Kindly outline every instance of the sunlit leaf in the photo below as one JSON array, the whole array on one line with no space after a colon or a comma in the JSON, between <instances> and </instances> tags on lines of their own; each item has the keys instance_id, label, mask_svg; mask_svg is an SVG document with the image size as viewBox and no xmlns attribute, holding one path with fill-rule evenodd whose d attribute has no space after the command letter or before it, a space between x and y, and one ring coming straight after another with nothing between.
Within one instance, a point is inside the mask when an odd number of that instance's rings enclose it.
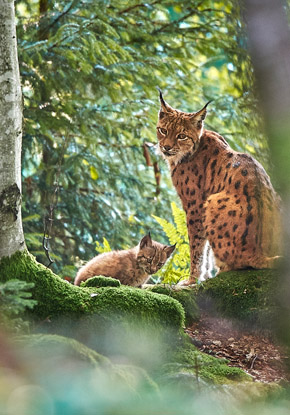
<instances>
[{"instance_id":1,"label":"sunlit leaf","mask_svg":"<svg viewBox=\"0 0 290 415\"><path fill-rule=\"evenodd\" d=\"M98 172L94 166L90 166L90 173L91 177L93 180L97 180L99 176Z\"/></svg>"}]
</instances>

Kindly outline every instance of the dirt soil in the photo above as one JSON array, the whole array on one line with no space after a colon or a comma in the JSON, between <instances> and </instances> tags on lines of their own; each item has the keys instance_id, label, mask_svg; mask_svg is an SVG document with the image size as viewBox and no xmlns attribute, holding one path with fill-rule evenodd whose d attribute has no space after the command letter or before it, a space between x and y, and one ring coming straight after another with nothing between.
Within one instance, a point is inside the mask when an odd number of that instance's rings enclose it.
<instances>
[{"instance_id":1,"label":"dirt soil","mask_svg":"<svg viewBox=\"0 0 290 415\"><path fill-rule=\"evenodd\" d=\"M229 366L239 367L252 376L255 381L266 382L278 382L286 380L286 373L284 368L284 364L286 357L281 347L276 344L267 334L254 332L250 330L237 328L232 321L223 318L213 317L203 313L200 320L184 330L190 335L193 343L202 351L218 358L225 358L230 362Z\"/></svg>"}]
</instances>

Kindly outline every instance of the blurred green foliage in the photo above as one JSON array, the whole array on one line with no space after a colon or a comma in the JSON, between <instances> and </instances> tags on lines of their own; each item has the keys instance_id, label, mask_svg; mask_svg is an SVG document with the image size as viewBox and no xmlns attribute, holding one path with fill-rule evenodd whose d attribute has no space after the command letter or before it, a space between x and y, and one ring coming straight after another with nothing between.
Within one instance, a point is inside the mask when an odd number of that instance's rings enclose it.
<instances>
[{"instance_id":1,"label":"blurred green foliage","mask_svg":"<svg viewBox=\"0 0 290 415\"><path fill-rule=\"evenodd\" d=\"M104 253L112 251L112 249L109 243L105 237L103 239L103 245L101 245L97 240L96 243L96 248L95 248L98 254Z\"/></svg>"},{"instance_id":2,"label":"blurred green foliage","mask_svg":"<svg viewBox=\"0 0 290 415\"><path fill-rule=\"evenodd\" d=\"M73 274L73 267L67 268L81 259L88 259L95 255L94 242L107 238L113 249L134 246L150 229L155 239L165 242L164 235L155 236L156 223L151 214L170 219L170 202L177 200L166 165L147 143L156 143L155 126L159 107L156 86L161 87L170 105L188 111L198 110L208 99L214 99L209 110L207 128L216 130L224 136L234 148L256 153L262 161L267 159L267 146L260 128L260 120L252 90L253 74L248 54L238 1L186 0L165 1L159 0L143 3L130 0L75 0L54 2L50 0L18 0L16 5L19 59L24 101L23 166L23 205L24 227L28 247L40 262L48 263L41 248L43 222L51 204L55 204L51 244L54 270L64 276Z\"/></svg>"},{"instance_id":3,"label":"blurred green foliage","mask_svg":"<svg viewBox=\"0 0 290 415\"><path fill-rule=\"evenodd\" d=\"M55 335L36 334L32 336L18 336L8 343L0 342L2 354L11 356L5 366L0 361L0 408L2 414L83 415L95 414L100 415L153 415L157 414L176 415L197 415L201 414L214 415L253 415L289 415L289 390L283 390L279 385L247 381L249 377L239 369L226 366L224 359L216 359L208 355L202 355L191 347L182 354L177 352L178 357L183 359L182 363L170 363L158 362L156 371L150 374L142 368L125 361L112 361L73 339ZM146 352L146 359L150 361L153 353ZM151 346L153 342L151 337L145 344ZM221 380L229 382L217 384ZM159 344L160 350L165 345Z\"/></svg>"},{"instance_id":4,"label":"blurred green foliage","mask_svg":"<svg viewBox=\"0 0 290 415\"><path fill-rule=\"evenodd\" d=\"M30 290L34 287L34 283L30 283L16 279L12 279L0 285L0 311L1 317L0 324L0 328L8 329L14 333L25 332L29 329L29 322L23 319L24 313L27 309L33 309L37 302L31 298L32 296Z\"/></svg>"}]
</instances>

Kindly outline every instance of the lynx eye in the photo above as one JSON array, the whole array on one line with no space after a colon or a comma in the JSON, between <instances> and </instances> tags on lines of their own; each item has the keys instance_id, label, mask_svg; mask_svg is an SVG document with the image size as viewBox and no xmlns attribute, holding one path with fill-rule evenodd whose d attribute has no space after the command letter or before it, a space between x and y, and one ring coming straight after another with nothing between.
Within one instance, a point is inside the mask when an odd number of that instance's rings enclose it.
<instances>
[{"instance_id":1,"label":"lynx eye","mask_svg":"<svg viewBox=\"0 0 290 415\"><path fill-rule=\"evenodd\" d=\"M167 130L163 128L158 128L159 133L165 136L167 134Z\"/></svg>"},{"instance_id":2,"label":"lynx eye","mask_svg":"<svg viewBox=\"0 0 290 415\"><path fill-rule=\"evenodd\" d=\"M177 137L178 140L187 140L189 137L184 134L178 134Z\"/></svg>"}]
</instances>

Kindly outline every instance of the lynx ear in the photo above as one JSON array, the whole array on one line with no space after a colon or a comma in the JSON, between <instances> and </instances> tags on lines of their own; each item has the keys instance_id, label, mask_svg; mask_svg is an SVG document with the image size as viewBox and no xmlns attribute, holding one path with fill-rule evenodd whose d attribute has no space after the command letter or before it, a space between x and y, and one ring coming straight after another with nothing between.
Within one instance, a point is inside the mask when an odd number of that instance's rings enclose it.
<instances>
[{"instance_id":1,"label":"lynx ear","mask_svg":"<svg viewBox=\"0 0 290 415\"><path fill-rule=\"evenodd\" d=\"M206 104L202 109L195 113L193 113L191 118L196 122L200 122L204 120L206 116L207 112L207 106L213 101L211 100L206 103Z\"/></svg>"},{"instance_id":2,"label":"lynx ear","mask_svg":"<svg viewBox=\"0 0 290 415\"><path fill-rule=\"evenodd\" d=\"M142 238L139 244L139 249L142 249L146 247L151 247L152 245L152 241L151 237L150 232Z\"/></svg>"},{"instance_id":3,"label":"lynx ear","mask_svg":"<svg viewBox=\"0 0 290 415\"><path fill-rule=\"evenodd\" d=\"M165 253L166 251L167 257L168 259L175 249L176 245L177 244L175 244L171 246L166 246L164 249Z\"/></svg>"},{"instance_id":4,"label":"lynx ear","mask_svg":"<svg viewBox=\"0 0 290 415\"><path fill-rule=\"evenodd\" d=\"M167 104L163 98L162 92L160 88L157 87L157 88L159 92L159 96L161 107L159 113L159 118L161 119L168 113L173 111L173 109L168 103Z\"/></svg>"}]
</instances>

